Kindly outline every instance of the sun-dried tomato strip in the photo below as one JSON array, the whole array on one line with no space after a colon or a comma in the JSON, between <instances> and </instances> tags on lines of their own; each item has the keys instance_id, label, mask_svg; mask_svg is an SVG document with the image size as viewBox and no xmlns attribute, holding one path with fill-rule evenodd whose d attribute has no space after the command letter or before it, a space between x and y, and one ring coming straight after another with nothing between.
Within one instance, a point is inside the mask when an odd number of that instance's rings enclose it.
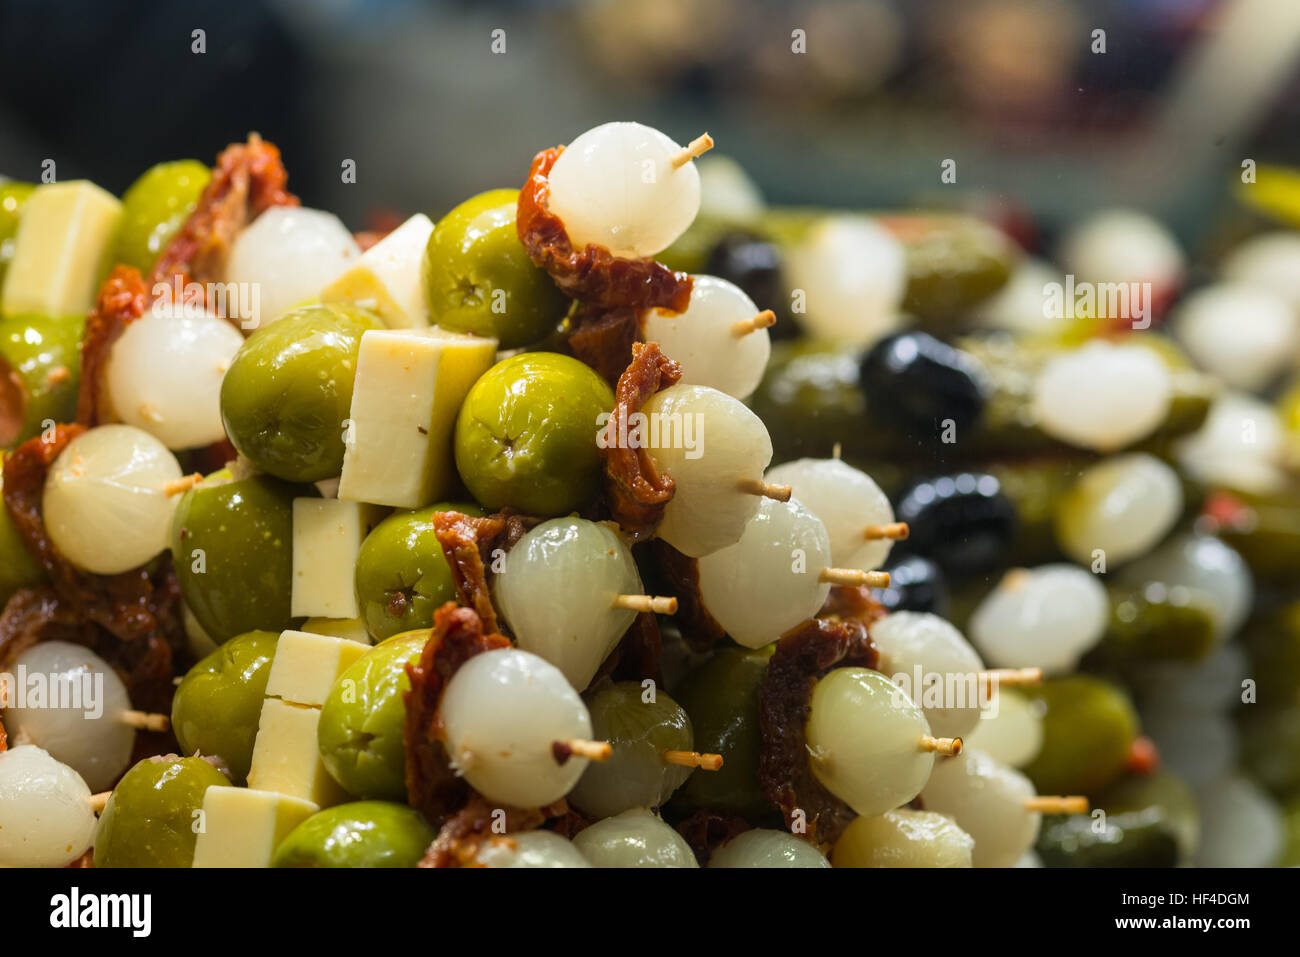
<instances>
[{"instance_id":1,"label":"sun-dried tomato strip","mask_svg":"<svg viewBox=\"0 0 1300 957\"><path fill-rule=\"evenodd\" d=\"M878 656L864 625L853 618L813 618L790 630L778 641L759 690L760 722L763 740L758 776L765 795L781 810L789 826L794 827L797 811L802 811L806 821L806 837L814 843L833 843L855 815L843 802L823 787L813 774L809 764L805 728L815 681L834 668L848 666L876 667Z\"/></svg>"},{"instance_id":2,"label":"sun-dried tomato strip","mask_svg":"<svg viewBox=\"0 0 1300 957\"><path fill-rule=\"evenodd\" d=\"M406 757L406 785L409 803L433 823L441 827L445 819L465 804L472 792L468 784L453 770L444 744L439 705L446 684L462 665L477 654L511 645L504 636L487 631L481 618L473 609L448 602L436 610L432 629L419 659L405 666L412 687L404 694L405 711L404 738Z\"/></svg>"},{"instance_id":3,"label":"sun-dried tomato strip","mask_svg":"<svg viewBox=\"0 0 1300 957\"><path fill-rule=\"evenodd\" d=\"M665 355L656 343L637 343L632 348L633 359L619 379L615 391L616 404L606 426L603 454L606 477L605 487L607 503L613 517L633 542L649 537L676 489L671 476L659 473L648 447L629 448L630 418L655 393L676 383L682 374L680 365Z\"/></svg>"},{"instance_id":4,"label":"sun-dried tomato strip","mask_svg":"<svg viewBox=\"0 0 1300 957\"><path fill-rule=\"evenodd\" d=\"M485 560L489 558L494 543L506 530L506 520L495 517L479 518L452 511L435 513L433 517L434 530L449 565L460 604L475 610L486 632L490 634L500 632L486 577Z\"/></svg>"},{"instance_id":5,"label":"sun-dried tomato strip","mask_svg":"<svg viewBox=\"0 0 1300 957\"><path fill-rule=\"evenodd\" d=\"M100 289L95 306L87 318L82 349L77 415L78 424L93 426L108 416L103 415L103 378L107 361L113 345L129 324L143 317L149 302L148 290L138 270L129 266L117 265Z\"/></svg>"},{"instance_id":6,"label":"sun-dried tomato strip","mask_svg":"<svg viewBox=\"0 0 1300 957\"><path fill-rule=\"evenodd\" d=\"M511 842L510 834L537 829L550 817L562 815L568 808L562 800L552 807L543 809L524 809L492 803L475 791L464 807L447 819L418 866L424 868L462 868L485 867L477 858L484 846L498 841ZM504 812L505 834L499 833L498 811Z\"/></svg>"},{"instance_id":7,"label":"sun-dried tomato strip","mask_svg":"<svg viewBox=\"0 0 1300 957\"><path fill-rule=\"evenodd\" d=\"M640 612L603 663L587 687L593 687L607 676L616 681L636 681L653 680L659 687L664 685L661 663L662 640L657 618L653 612Z\"/></svg>"},{"instance_id":8,"label":"sun-dried tomato strip","mask_svg":"<svg viewBox=\"0 0 1300 957\"><path fill-rule=\"evenodd\" d=\"M635 343L641 340L637 310L626 308L604 309L585 305L575 313L567 337L567 345L575 357L593 369L611 385L615 385L631 360Z\"/></svg>"},{"instance_id":9,"label":"sun-dried tomato strip","mask_svg":"<svg viewBox=\"0 0 1300 957\"><path fill-rule=\"evenodd\" d=\"M42 513L43 490L50 466L71 440L86 430L80 425L58 425L47 442L42 435L26 441L6 457L3 501L27 550L44 569L56 594L77 615L99 625L124 642L157 634L168 638L177 647L184 643L179 610L179 592L174 583L169 557L164 555L149 567L142 567L114 575L93 575L77 569L58 551L45 530Z\"/></svg>"},{"instance_id":10,"label":"sun-dried tomato strip","mask_svg":"<svg viewBox=\"0 0 1300 957\"><path fill-rule=\"evenodd\" d=\"M647 543L653 558L651 566L657 592L676 597L678 601L678 607L673 619L687 645L695 652L706 652L726 636L725 630L705 608L700 588L697 559L685 555L661 539L656 538Z\"/></svg>"},{"instance_id":11,"label":"sun-dried tomato strip","mask_svg":"<svg viewBox=\"0 0 1300 957\"><path fill-rule=\"evenodd\" d=\"M537 153L517 202L517 234L532 261L549 274L563 292L577 300L597 307L643 309L659 307L677 312L684 311L689 303L692 281L689 275L674 272L653 259L630 259L613 256L608 249L594 244L575 251L561 219L549 211L549 173L564 147L556 147Z\"/></svg>"},{"instance_id":12,"label":"sun-dried tomato strip","mask_svg":"<svg viewBox=\"0 0 1300 957\"><path fill-rule=\"evenodd\" d=\"M868 628L878 620L886 616L888 612L884 605L876 600L868 586L832 585L822 609L818 613L818 618L839 618L856 620Z\"/></svg>"},{"instance_id":13,"label":"sun-dried tomato strip","mask_svg":"<svg viewBox=\"0 0 1300 957\"><path fill-rule=\"evenodd\" d=\"M676 829L693 851L700 865L705 866L714 851L738 835L754 828L752 824L740 815L729 811L704 808L693 813L678 823Z\"/></svg>"},{"instance_id":14,"label":"sun-dried tomato strip","mask_svg":"<svg viewBox=\"0 0 1300 957\"><path fill-rule=\"evenodd\" d=\"M7 734L2 721L0 721L0 753L3 753L7 748Z\"/></svg>"},{"instance_id":15,"label":"sun-dried tomato strip","mask_svg":"<svg viewBox=\"0 0 1300 957\"><path fill-rule=\"evenodd\" d=\"M253 133L246 143L231 144L218 156L211 179L190 215L161 253L149 278L151 290L156 283L185 285L190 282L206 283L223 281L226 257L237 234L260 213L273 206L298 206L299 199L287 191L287 174L277 147Z\"/></svg>"}]
</instances>

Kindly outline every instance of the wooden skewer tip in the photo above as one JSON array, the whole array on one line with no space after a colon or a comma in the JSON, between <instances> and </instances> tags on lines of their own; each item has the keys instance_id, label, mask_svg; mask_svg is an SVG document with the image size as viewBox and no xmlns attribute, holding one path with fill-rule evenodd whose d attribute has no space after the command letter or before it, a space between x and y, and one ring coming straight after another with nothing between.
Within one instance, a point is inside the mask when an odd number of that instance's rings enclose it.
<instances>
[{"instance_id":1,"label":"wooden skewer tip","mask_svg":"<svg viewBox=\"0 0 1300 957\"><path fill-rule=\"evenodd\" d=\"M689 751L668 750L662 753L665 763L687 767L694 767L709 771L718 771L723 765L723 758L720 754Z\"/></svg>"},{"instance_id":2,"label":"wooden skewer tip","mask_svg":"<svg viewBox=\"0 0 1300 957\"><path fill-rule=\"evenodd\" d=\"M876 571L869 572L856 569L832 568L823 568L819 574L819 581L823 583L850 586L865 586L871 588L888 588L891 580L889 573Z\"/></svg>"},{"instance_id":3,"label":"wooden skewer tip","mask_svg":"<svg viewBox=\"0 0 1300 957\"><path fill-rule=\"evenodd\" d=\"M961 755L963 748L963 743L960 737L955 738L937 737L926 735L920 739L920 747L921 751L936 753L948 756Z\"/></svg>"},{"instance_id":4,"label":"wooden skewer tip","mask_svg":"<svg viewBox=\"0 0 1300 957\"><path fill-rule=\"evenodd\" d=\"M896 522L887 524L867 526L864 530L864 538L868 540L879 540L883 539L896 540L904 540L909 537L910 531L908 524L903 522Z\"/></svg>"},{"instance_id":5,"label":"wooden skewer tip","mask_svg":"<svg viewBox=\"0 0 1300 957\"><path fill-rule=\"evenodd\" d=\"M742 480L738 487L742 493L758 495L781 502L788 502L792 494L792 486L772 484L753 479Z\"/></svg>"},{"instance_id":6,"label":"wooden skewer tip","mask_svg":"<svg viewBox=\"0 0 1300 957\"><path fill-rule=\"evenodd\" d=\"M164 732L170 729L170 717L164 714L151 713L135 710L125 710L118 715L118 722L137 729L158 732Z\"/></svg>"},{"instance_id":7,"label":"wooden skewer tip","mask_svg":"<svg viewBox=\"0 0 1300 957\"><path fill-rule=\"evenodd\" d=\"M691 141L688 145L677 152L671 160L671 164L674 169L679 169L687 163L697 158L715 146L714 141L710 134L706 132Z\"/></svg>"},{"instance_id":8,"label":"wooden skewer tip","mask_svg":"<svg viewBox=\"0 0 1300 957\"><path fill-rule=\"evenodd\" d=\"M613 608L667 615L676 614L678 607L677 597L665 596L633 595L619 595L614 599Z\"/></svg>"},{"instance_id":9,"label":"wooden skewer tip","mask_svg":"<svg viewBox=\"0 0 1300 957\"><path fill-rule=\"evenodd\" d=\"M984 682L992 689L1002 686L1012 687L1038 685L1042 683L1043 677L1042 668L1033 668L1009 669L993 669L981 672L980 675Z\"/></svg>"},{"instance_id":10,"label":"wooden skewer tip","mask_svg":"<svg viewBox=\"0 0 1300 957\"><path fill-rule=\"evenodd\" d=\"M553 746L553 752L558 762L562 764L571 756L581 757L598 763L606 761L612 753L612 746L607 741L593 741L582 739L571 739L566 741L556 741Z\"/></svg>"},{"instance_id":11,"label":"wooden skewer tip","mask_svg":"<svg viewBox=\"0 0 1300 957\"><path fill-rule=\"evenodd\" d=\"M1042 814L1086 814L1090 808L1090 802L1086 796L1049 796L1032 797L1025 801L1024 806L1026 810Z\"/></svg>"},{"instance_id":12,"label":"wooden skewer tip","mask_svg":"<svg viewBox=\"0 0 1300 957\"><path fill-rule=\"evenodd\" d=\"M768 328L776 324L776 315L772 310L767 309L748 319L740 320L732 324L732 332L735 337L741 338L760 329Z\"/></svg>"},{"instance_id":13,"label":"wooden skewer tip","mask_svg":"<svg viewBox=\"0 0 1300 957\"><path fill-rule=\"evenodd\" d=\"M170 498L188 491L200 483L203 477L201 474L196 472L168 482L164 487L165 494Z\"/></svg>"},{"instance_id":14,"label":"wooden skewer tip","mask_svg":"<svg viewBox=\"0 0 1300 957\"><path fill-rule=\"evenodd\" d=\"M112 794L111 790L90 795L85 799L96 814L101 813L104 809L108 801Z\"/></svg>"}]
</instances>

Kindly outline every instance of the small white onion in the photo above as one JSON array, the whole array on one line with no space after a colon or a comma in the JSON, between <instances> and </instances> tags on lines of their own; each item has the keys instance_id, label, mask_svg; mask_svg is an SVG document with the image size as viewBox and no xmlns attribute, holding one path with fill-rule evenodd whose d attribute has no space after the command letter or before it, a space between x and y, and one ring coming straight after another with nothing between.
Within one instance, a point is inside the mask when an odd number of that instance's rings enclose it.
<instances>
[{"instance_id":1,"label":"small white onion","mask_svg":"<svg viewBox=\"0 0 1300 957\"><path fill-rule=\"evenodd\" d=\"M835 844L831 856L833 866L839 868L897 867L917 868L971 867L974 839L957 825L950 817L930 811L919 811L899 808L877 816L856 818L849 824Z\"/></svg>"},{"instance_id":2,"label":"small white onion","mask_svg":"<svg viewBox=\"0 0 1300 957\"><path fill-rule=\"evenodd\" d=\"M152 559L168 546L171 516L175 502L164 492L167 484L179 478L182 472L176 458L158 439L135 427L116 424L94 428L71 440L50 468L43 495L43 518L52 542L71 563L89 572L107 575L128 571Z\"/></svg>"},{"instance_id":3,"label":"small white onion","mask_svg":"<svg viewBox=\"0 0 1300 957\"><path fill-rule=\"evenodd\" d=\"M561 220L575 249L594 244L605 247L615 256L634 258L651 257L666 248L688 228L700 208L700 176L693 161L674 169L672 161L682 147L658 130L633 122L610 122L587 131L571 142L555 162L549 174L549 210Z\"/></svg>"},{"instance_id":4,"label":"small white onion","mask_svg":"<svg viewBox=\"0 0 1300 957\"><path fill-rule=\"evenodd\" d=\"M814 616L825 602L830 586L818 580L822 569L830 567L830 544L824 525L794 498L784 503L762 497L758 511L736 543L702 557L697 561L699 586L706 609L737 643L750 648L761 648L777 640L785 631Z\"/></svg>"},{"instance_id":5,"label":"small white onion","mask_svg":"<svg viewBox=\"0 0 1300 957\"><path fill-rule=\"evenodd\" d=\"M503 571L495 578L494 587L500 610L512 628L519 648L540 656L558 668L573 687L585 689L601 665L636 617L636 611L612 607L618 595L641 595L644 590L631 553L616 533L609 526L577 518L557 518L540 524L525 534L506 556Z\"/></svg>"},{"instance_id":6,"label":"small white onion","mask_svg":"<svg viewBox=\"0 0 1300 957\"><path fill-rule=\"evenodd\" d=\"M1292 309L1300 310L1300 235L1289 231L1276 231L1254 237L1244 242L1225 259L1219 271L1225 279L1259 286L1272 292L1290 305Z\"/></svg>"},{"instance_id":7,"label":"small white onion","mask_svg":"<svg viewBox=\"0 0 1300 957\"><path fill-rule=\"evenodd\" d=\"M792 834L782 831L763 829L753 829L741 833L713 852L708 863L708 868L830 868L830 863L822 853L810 843Z\"/></svg>"},{"instance_id":8,"label":"small white onion","mask_svg":"<svg viewBox=\"0 0 1300 957\"><path fill-rule=\"evenodd\" d=\"M963 740L966 748L982 751L998 761L1014 767L1024 767L1034 760L1041 749L1043 740L1043 727L1042 716L1037 705L1012 688L999 688L990 708L985 710L975 728Z\"/></svg>"},{"instance_id":9,"label":"small white onion","mask_svg":"<svg viewBox=\"0 0 1300 957\"><path fill-rule=\"evenodd\" d=\"M298 207L273 207L262 213L234 239L226 265L226 282L242 284L236 297L239 309L227 309L250 328L259 328L274 321L290 309L312 299L360 257L361 251L352 235L335 215L323 211Z\"/></svg>"},{"instance_id":10,"label":"small white onion","mask_svg":"<svg viewBox=\"0 0 1300 957\"><path fill-rule=\"evenodd\" d=\"M1009 572L973 613L967 625L972 642L988 663L995 667L1014 668L1041 667L1047 675L1072 672L1080 657L1102 638L1109 616L1109 598L1103 585L1090 572L1070 564L1051 564L1029 570L1019 569Z\"/></svg>"},{"instance_id":11,"label":"small white onion","mask_svg":"<svg viewBox=\"0 0 1300 957\"><path fill-rule=\"evenodd\" d=\"M40 747L23 745L0 752L0 867L62 867L80 857L91 844L97 824L89 799L92 792L75 771L54 759Z\"/></svg>"},{"instance_id":12,"label":"small white onion","mask_svg":"<svg viewBox=\"0 0 1300 957\"><path fill-rule=\"evenodd\" d=\"M690 847L680 834L648 809L634 808L597 822L579 832L573 839L573 845L595 868L697 868L698 864Z\"/></svg>"},{"instance_id":13,"label":"small white onion","mask_svg":"<svg viewBox=\"0 0 1300 957\"><path fill-rule=\"evenodd\" d=\"M239 330L226 321L210 315L185 315L173 307L162 307L131 323L112 347L105 374L108 395L113 408L122 421L150 433L172 449L185 449L207 445L225 438L220 409L220 386L226 370L244 340Z\"/></svg>"},{"instance_id":14,"label":"small white onion","mask_svg":"<svg viewBox=\"0 0 1300 957\"><path fill-rule=\"evenodd\" d=\"M590 739L592 726L586 705L557 668L534 654L511 648L486 652L473 657L460 668L448 683L439 706L450 759L469 783L490 800L521 807L544 807L570 791L589 763L576 755L560 765L554 757L552 744L577 739Z\"/></svg>"},{"instance_id":15,"label":"small white onion","mask_svg":"<svg viewBox=\"0 0 1300 957\"><path fill-rule=\"evenodd\" d=\"M1172 538L1157 550L1125 568L1120 577L1124 582L1141 586L1157 583L1168 588L1180 587L1205 598L1202 602L1211 612L1218 625L1217 633L1220 638L1235 635L1249 615L1254 596L1253 576L1241 555L1221 540L1210 535L1182 534Z\"/></svg>"},{"instance_id":16,"label":"small white onion","mask_svg":"<svg viewBox=\"0 0 1300 957\"><path fill-rule=\"evenodd\" d=\"M1032 399L1034 414L1044 432L1067 443L1104 452L1115 451L1149 435L1164 421L1172 400L1172 379L1167 367L1153 351L1139 346L1114 345L1102 341L1094 341L1054 357L1045 364L1035 380Z\"/></svg>"},{"instance_id":17,"label":"small white onion","mask_svg":"<svg viewBox=\"0 0 1300 957\"><path fill-rule=\"evenodd\" d=\"M1165 226L1151 216L1128 209L1112 209L1099 212L1074 228L1063 243L1061 257L1065 269L1080 280L1092 282L1150 282L1156 294L1178 283L1185 268L1185 257L1175 238Z\"/></svg>"},{"instance_id":18,"label":"small white onion","mask_svg":"<svg viewBox=\"0 0 1300 957\"><path fill-rule=\"evenodd\" d=\"M786 278L793 295L803 298L804 313L795 312L811 337L863 348L901 326L901 306L906 286L906 265L903 245L889 231L865 215L830 216L814 226L803 242L790 251L786 265Z\"/></svg>"},{"instance_id":19,"label":"small white onion","mask_svg":"<svg viewBox=\"0 0 1300 957\"><path fill-rule=\"evenodd\" d=\"M877 815L906 804L921 792L935 762L934 753L922 750L921 740L931 732L923 713L903 691L878 672L862 668L845 667L833 670L815 684L810 701L806 735L810 766L818 781L860 815Z\"/></svg>"},{"instance_id":20,"label":"small white onion","mask_svg":"<svg viewBox=\"0 0 1300 957\"><path fill-rule=\"evenodd\" d=\"M1103 551L1108 564L1117 565L1147 552L1166 535L1177 521L1183 509L1182 486L1175 471L1154 456L1142 452L1108 458L1086 469L1058 506L1057 528L1059 543L1066 554L1080 564L1091 565L1096 550Z\"/></svg>"},{"instance_id":21,"label":"small white onion","mask_svg":"<svg viewBox=\"0 0 1300 957\"><path fill-rule=\"evenodd\" d=\"M699 557L737 542L758 509L760 497L741 490L742 483L759 481L772 456L771 439L761 419L738 400L713 388L679 383L655 394L641 408L646 415L659 419L661 441L649 451L658 469L672 477L677 487L657 528L657 535L688 556ZM685 436L689 427L692 447L684 440L670 442L666 436Z\"/></svg>"},{"instance_id":22,"label":"small white onion","mask_svg":"<svg viewBox=\"0 0 1300 957\"><path fill-rule=\"evenodd\" d=\"M1265 288L1241 283L1220 283L1194 292L1181 304L1173 321L1173 331L1200 367L1219 376L1236 388L1255 390L1264 388L1293 363L1300 340L1300 318L1293 306Z\"/></svg>"},{"instance_id":23,"label":"small white onion","mask_svg":"<svg viewBox=\"0 0 1300 957\"><path fill-rule=\"evenodd\" d=\"M1215 485L1250 493L1267 493L1285 488L1287 478L1281 466L1285 445L1284 429L1273 407L1251 396L1239 393L1224 393L1216 399L1202 428L1176 445L1179 463L1188 476L1206 485Z\"/></svg>"},{"instance_id":24,"label":"small white onion","mask_svg":"<svg viewBox=\"0 0 1300 957\"><path fill-rule=\"evenodd\" d=\"M926 808L949 816L975 840L972 861L974 867L1011 867L1033 846L1039 831L1041 815L1026 809L1025 803L1036 795L1033 784L1021 773L980 752L967 749L960 755L937 762L921 795L921 800Z\"/></svg>"},{"instance_id":25,"label":"small white onion","mask_svg":"<svg viewBox=\"0 0 1300 957\"><path fill-rule=\"evenodd\" d=\"M983 662L958 629L937 615L910 611L900 611L888 615L871 625L870 636L879 653L878 670L907 690L912 698L921 704L933 735L959 738L969 733L979 721Z\"/></svg>"},{"instance_id":26,"label":"small white onion","mask_svg":"<svg viewBox=\"0 0 1300 957\"><path fill-rule=\"evenodd\" d=\"M1048 301L1045 288L1054 283L1063 285L1063 277L1059 270L1042 260L1026 257L1018 263L1005 285L992 296L978 304L972 311L972 319L982 327L1026 334L1049 333L1061 324L1061 318L1046 306Z\"/></svg>"},{"instance_id":27,"label":"small white onion","mask_svg":"<svg viewBox=\"0 0 1300 957\"><path fill-rule=\"evenodd\" d=\"M823 521L830 538L831 560L834 567L873 570L883 565L894 543L889 538L865 539L867 527L893 524L894 515L889 499L869 475L838 459L815 459L805 458L778 465L768 470L765 480L773 484L791 486L793 496Z\"/></svg>"},{"instance_id":28,"label":"small white onion","mask_svg":"<svg viewBox=\"0 0 1300 957\"><path fill-rule=\"evenodd\" d=\"M667 355L681 364L683 373L680 381L714 388L740 399L750 397L762 378L771 352L769 332L763 327L738 336L734 328L737 323L754 318L761 310L743 291L728 281L710 276L695 276L688 307L682 314L659 309L647 310L643 320L644 339L648 342L657 342Z\"/></svg>"},{"instance_id":29,"label":"small white onion","mask_svg":"<svg viewBox=\"0 0 1300 957\"><path fill-rule=\"evenodd\" d=\"M711 151L698 161L701 192L700 216L728 223L743 223L755 221L764 212L765 203L759 187L739 163L730 157Z\"/></svg>"},{"instance_id":30,"label":"small white onion","mask_svg":"<svg viewBox=\"0 0 1300 957\"><path fill-rule=\"evenodd\" d=\"M1212 782L1197 793L1201 824L1201 840L1195 859L1196 866L1218 868L1246 868L1267 867L1276 863L1286 841L1286 829L1282 811L1274 800L1248 779L1237 776L1228 776Z\"/></svg>"},{"instance_id":31,"label":"small white onion","mask_svg":"<svg viewBox=\"0 0 1300 957\"><path fill-rule=\"evenodd\" d=\"M1209 655L1198 661L1167 661L1150 663L1138 678L1143 710L1179 712L1227 712L1242 703L1243 683L1251 674L1251 664L1246 653L1236 641L1221 642Z\"/></svg>"},{"instance_id":32,"label":"small white onion","mask_svg":"<svg viewBox=\"0 0 1300 957\"><path fill-rule=\"evenodd\" d=\"M9 707L3 715L7 730L18 740L27 740L45 750L50 756L75 770L93 792L108 790L130 761L136 731L118 718L132 707L125 686L110 665L86 647L63 641L44 641L31 647L15 658L12 669L15 682L25 682L30 695L39 681L41 700L26 699L27 707Z\"/></svg>"},{"instance_id":33,"label":"small white onion","mask_svg":"<svg viewBox=\"0 0 1300 957\"><path fill-rule=\"evenodd\" d=\"M551 831L535 830L490 837L478 851L475 862L485 868L583 868L592 866L569 840Z\"/></svg>"}]
</instances>

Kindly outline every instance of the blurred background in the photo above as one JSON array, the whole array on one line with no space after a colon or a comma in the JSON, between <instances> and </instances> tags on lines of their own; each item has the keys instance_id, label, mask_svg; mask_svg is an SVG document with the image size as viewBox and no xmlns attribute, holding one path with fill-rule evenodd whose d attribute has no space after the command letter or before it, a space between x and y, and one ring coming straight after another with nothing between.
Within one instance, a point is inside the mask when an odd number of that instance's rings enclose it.
<instances>
[{"instance_id":1,"label":"blurred background","mask_svg":"<svg viewBox=\"0 0 1300 957\"><path fill-rule=\"evenodd\" d=\"M116 194L159 159L193 157L209 163L221 147L255 129L283 147L294 190L311 206L332 209L358 230L378 211L440 213L477 190L520 183L532 154L606 120L634 119L659 127L681 142L708 128L724 153L739 159L772 202L874 208L929 201L940 190L940 163L953 158L963 201L987 202L1010 197L1048 230L1101 204L1137 206L1157 215L1194 251L1205 238L1244 157L1263 163L1295 156L1300 129L1300 4L1290 0L716 0L219 0L107 2L100 0L1 0L0 5L0 175L36 180L42 159L55 158L60 179L89 176ZM343 160L357 163L356 184L342 183Z\"/></svg>"}]
</instances>

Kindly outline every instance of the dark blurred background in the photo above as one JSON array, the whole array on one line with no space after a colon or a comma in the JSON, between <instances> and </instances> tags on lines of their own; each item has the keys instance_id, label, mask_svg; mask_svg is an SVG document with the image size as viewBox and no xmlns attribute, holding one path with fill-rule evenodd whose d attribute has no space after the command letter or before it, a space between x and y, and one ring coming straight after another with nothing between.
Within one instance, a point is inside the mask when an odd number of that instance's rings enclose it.
<instances>
[{"instance_id":1,"label":"dark blurred background","mask_svg":"<svg viewBox=\"0 0 1300 957\"><path fill-rule=\"evenodd\" d=\"M188 0L181 2L78 0L0 0L0 174L32 180L52 157L61 180L85 176L118 193L157 160L191 157L210 162L221 147L255 129L283 147L293 187L308 205L332 209L358 230L376 210L438 214L472 192L521 182L532 154L611 118L656 124L682 143L704 129L749 170L771 202L894 208L936 196L942 160L957 160L957 188L967 200L1012 197L1041 221L1062 222L1101 205L1134 205L1157 214L1193 245L1247 156L1261 163L1295 160L1300 132L1300 3L1295 0L579 0ZM343 160L357 161L357 183L342 183ZM796 29L806 38L806 53L791 52ZM203 30L207 52L193 53L195 30Z\"/></svg>"}]
</instances>

